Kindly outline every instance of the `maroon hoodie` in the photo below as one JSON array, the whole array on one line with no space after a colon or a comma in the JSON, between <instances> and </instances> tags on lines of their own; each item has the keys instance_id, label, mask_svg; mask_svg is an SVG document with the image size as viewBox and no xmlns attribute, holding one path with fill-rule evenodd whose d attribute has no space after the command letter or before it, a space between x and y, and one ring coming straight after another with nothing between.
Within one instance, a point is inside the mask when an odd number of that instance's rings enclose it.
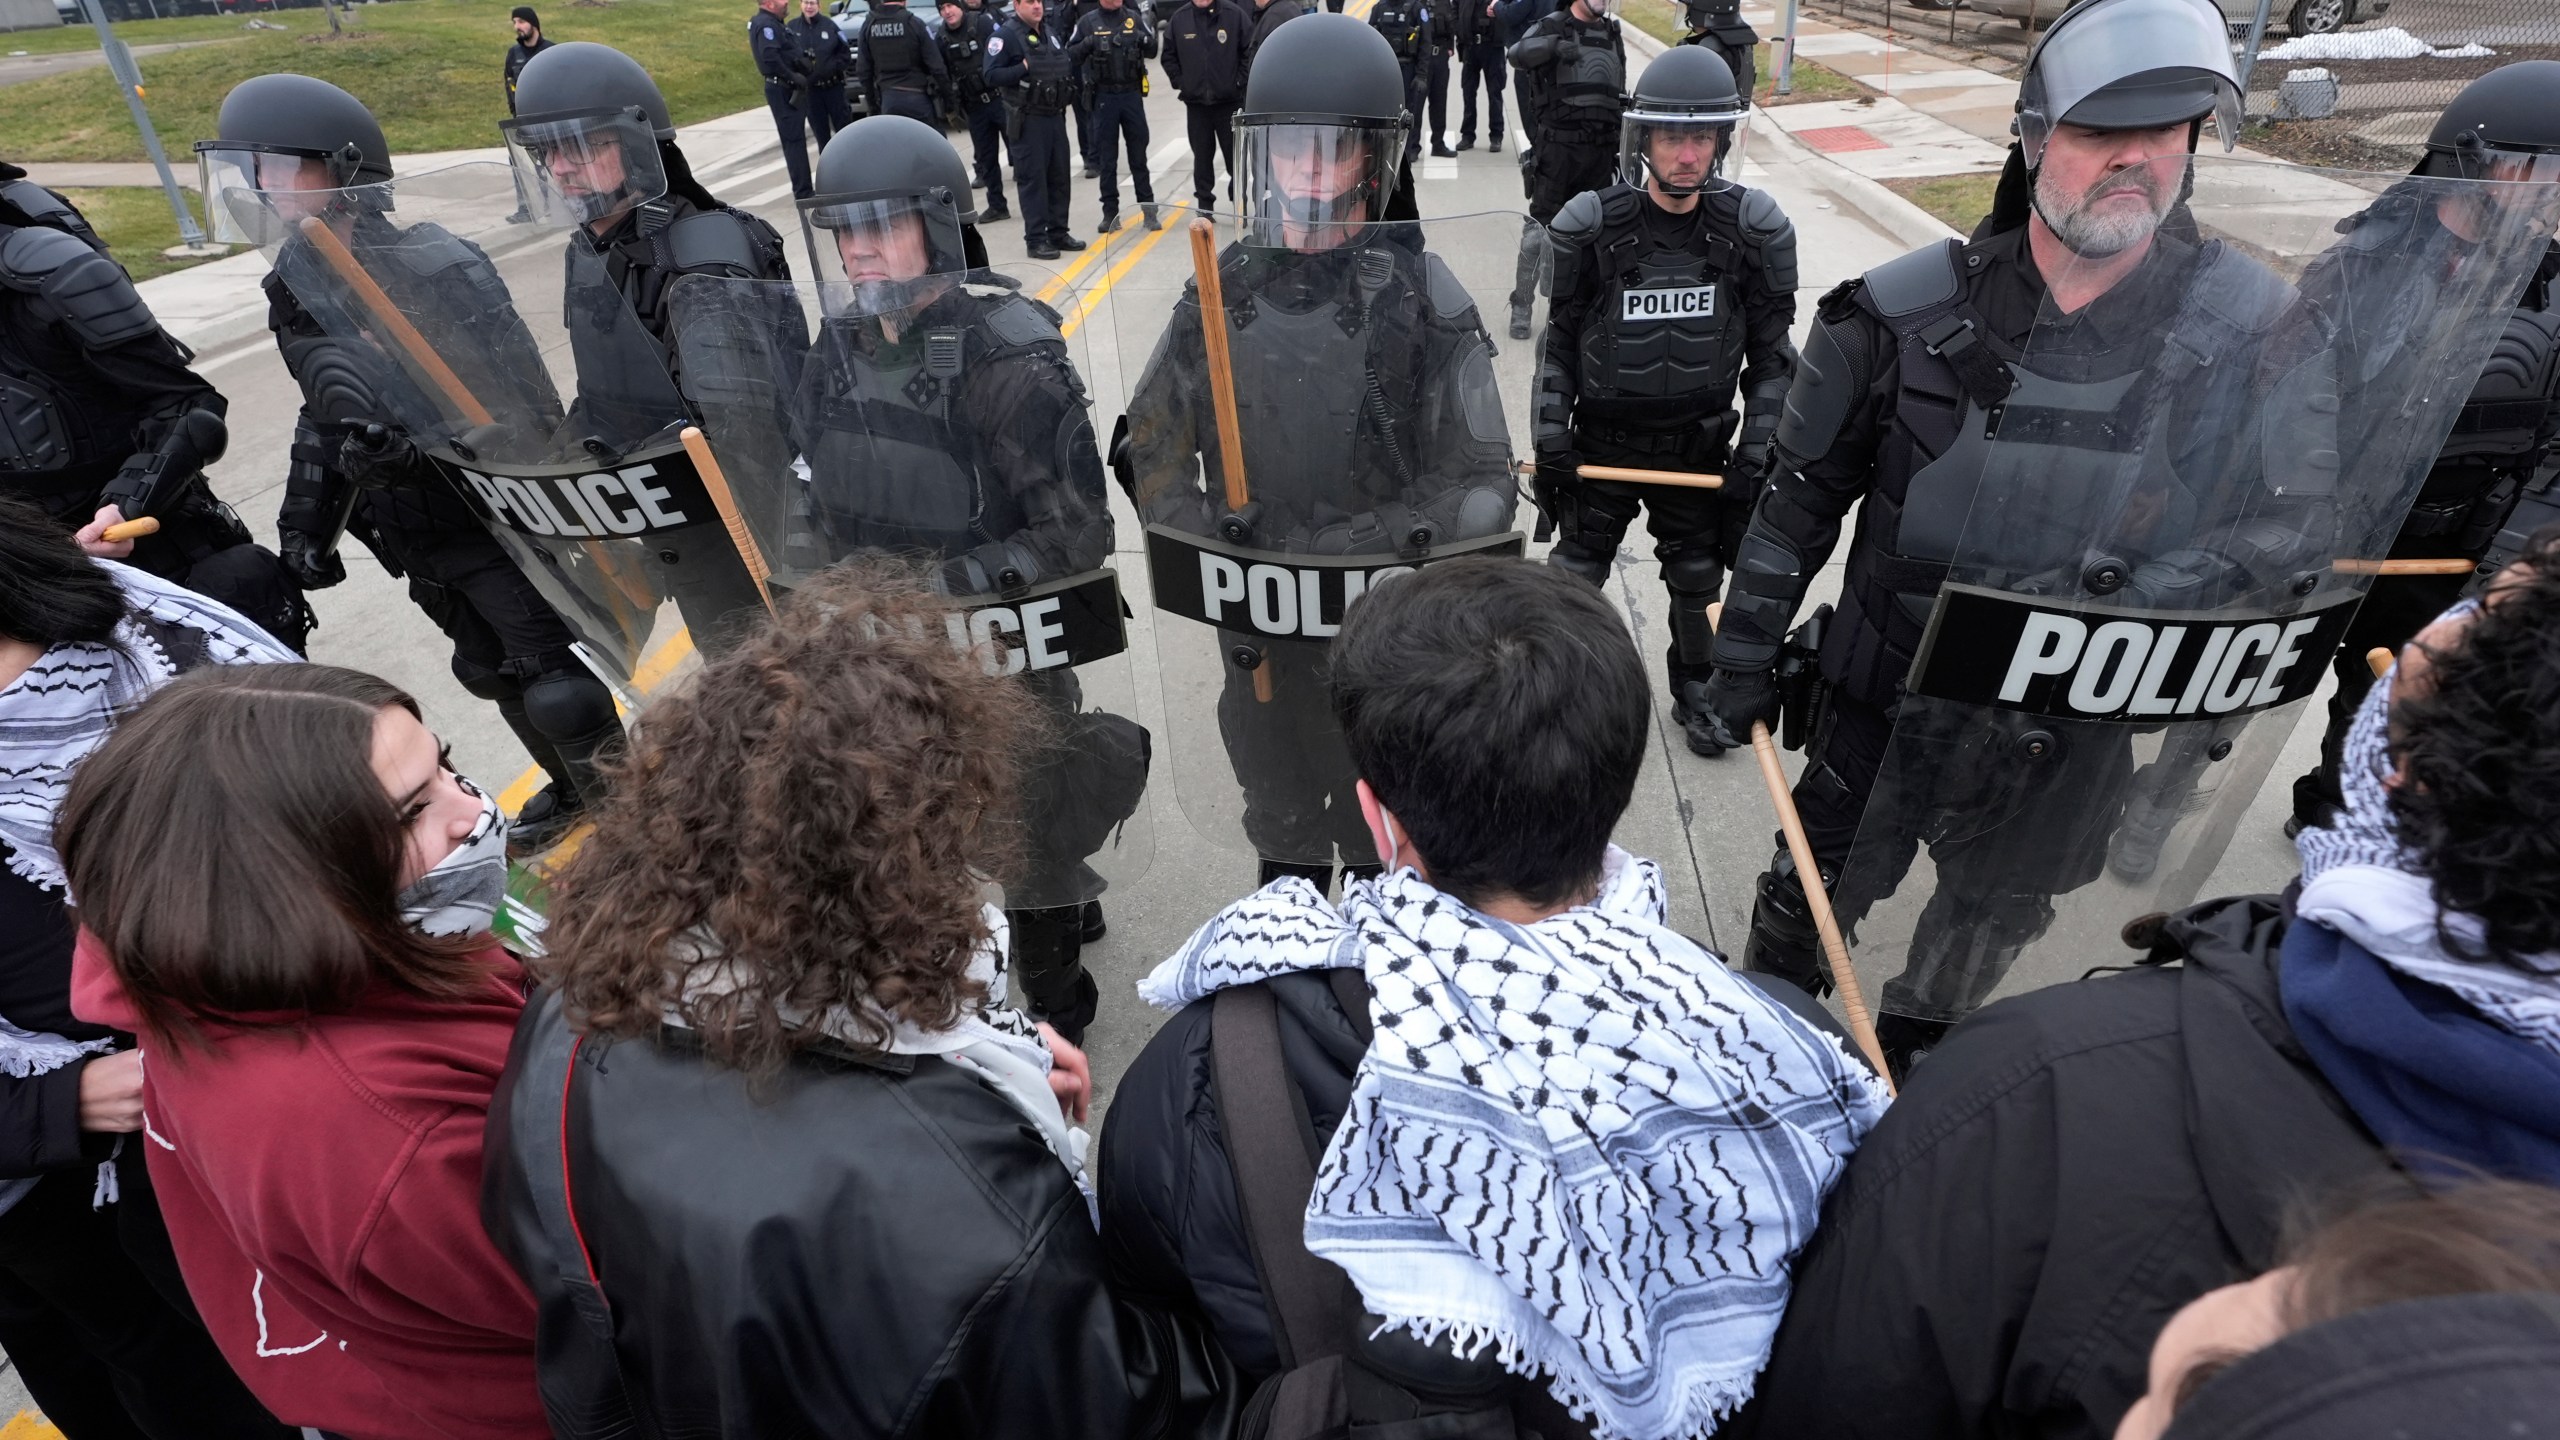
<instances>
[{"instance_id":1,"label":"maroon hoodie","mask_svg":"<svg viewBox=\"0 0 2560 1440\"><path fill-rule=\"evenodd\" d=\"M143 1150L189 1291L220 1349L258 1398L285 1422L364 1440L549 1440L535 1377L535 1308L527 1288L487 1237L479 1217L483 1124L524 1000L526 981L518 962L495 946L482 955L489 983L462 1000L428 1000L384 989L353 1013L317 1018L284 1030L219 1032L182 1052L146 1045ZM139 1019L94 935L81 933L73 967L73 1009L86 1020L133 1032Z\"/></svg>"}]
</instances>

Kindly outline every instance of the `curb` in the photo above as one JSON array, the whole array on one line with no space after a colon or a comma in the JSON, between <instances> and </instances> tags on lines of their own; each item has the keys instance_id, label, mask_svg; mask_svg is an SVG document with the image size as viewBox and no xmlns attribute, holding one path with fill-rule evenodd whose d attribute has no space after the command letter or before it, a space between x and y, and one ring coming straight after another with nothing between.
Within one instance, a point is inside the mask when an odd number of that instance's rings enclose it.
<instances>
[{"instance_id":1,"label":"curb","mask_svg":"<svg viewBox=\"0 0 2560 1440\"><path fill-rule=\"evenodd\" d=\"M1914 249L1959 236L1958 232L1881 183L1855 173L1805 144L1765 115L1764 107L1755 106L1754 136L1764 132L1836 202L1894 240ZM1622 20L1621 27L1628 49L1650 61L1670 48L1647 32Z\"/></svg>"}]
</instances>

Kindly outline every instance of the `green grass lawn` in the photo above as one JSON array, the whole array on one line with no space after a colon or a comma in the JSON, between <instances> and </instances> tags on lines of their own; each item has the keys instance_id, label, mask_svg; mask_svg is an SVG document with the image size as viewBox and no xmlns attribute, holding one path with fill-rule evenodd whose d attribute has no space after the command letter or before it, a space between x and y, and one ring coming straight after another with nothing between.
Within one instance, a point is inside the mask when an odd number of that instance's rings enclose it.
<instances>
[{"instance_id":1,"label":"green grass lawn","mask_svg":"<svg viewBox=\"0 0 2560 1440\"><path fill-rule=\"evenodd\" d=\"M505 109L501 58L512 37L509 0L402 0L354 8L346 37L329 39L326 19L317 9L278 12L289 32L243 31L238 21L175 20L118 25L119 36L136 45L158 38L203 38L208 32L175 30L210 23L237 41L141 58L151 116L174 160L186 157L193 141L211 136L221 100L235 84L252 76L283 71L311 74L340 85L365 101L380 119L395 153L495 146ZM742 34L745 9L705 0L612 0L608 5L556 0L546 11L546 34L557 41L597 40L627 51L653 74L680 125L752 107L763 93ZM14 161L128 161L148 158L110 74L102 66L0 89L0 135Z\"/></svg>"},{"instance_id":2,"label":"green grass lawn","mask_svg":"<svg viewBox=\"0 0 2560 1440\"><path fill-rule=\"evenodd\" d=\"M179 232L163 191L155 187L67 188L61 192L77 205L137 282L218 257L168 259L159 252L180 243ZM181 192L202 225L201 209L192 191Z\"/></svg>"},{"instance_id":3,"label":"green grass lawn","mask_svg":"<svg viewBox=\"0 0 2560 1440\"><path fill-rule=\"evenodd\" d=\"M1999 180L1997 173L1888 179L1882 183L1961 233L1968 234L1990 211Z\"/></svg>"},{"instance_id":4,"label":"green grass lawn","mask_svg":"<svg viewBox=\"0 0 2560 1440\"><path fill-rule=\"evenodd\" d=\"M130 47L169 42L232 39L256 33L246 29L247 17L197 16L153 21L121 22L114 27L118 36ZM85 22L74 25L0 33L0 54L16 53L43 54L96 49L97 42L95 30ZM319 10L282 12L266 18L300 34L328 28Z\"/></svg>"}]
</instances>

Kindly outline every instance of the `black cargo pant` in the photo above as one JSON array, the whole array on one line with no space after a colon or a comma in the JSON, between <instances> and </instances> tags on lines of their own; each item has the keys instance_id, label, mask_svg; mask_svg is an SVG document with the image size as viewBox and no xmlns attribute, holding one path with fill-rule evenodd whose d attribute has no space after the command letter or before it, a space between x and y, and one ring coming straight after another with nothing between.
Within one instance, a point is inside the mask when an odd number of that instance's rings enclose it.
<instances>
[{"instance_id":1,"label":"black cargo pant","mask_svg":"<svg viewBox=\"0 0 2560 1440\"><path fill-rule=\"evenodd\" d=\"M1224 156L1231 190L1235 169L1232 123L1238 107L1233 101L1210 104L1185 103L1189 143L1193 159L1195 203L1202 214L1218 211L1217 165L1220 154Z\"/></svg>"},{"instance_id":2,"label":"black cargo pant","mask_svg":"<svg viewBox=\"0 0 2560 1440\"><path fill-rule=\"evenodd\" d=\"M1550 562L1590 578L1603 578L1640 511L1644 513L1670 599L1667 671L1675 696L1690 684L1703 685L1711 675L1702 634L1683 647L1682 624L1704 625L1703 606L1716 599L1749 523L1752 496L1738 491L1584 480L1552 499L1540 493L1561 533ZM1719 473L1726 468L1727 448L1717 433L1699 425L1663 436L1585 425L1575 431L1576 454L1581 463L1694 473Z\"/></svg>"},{"instance_id":3,"label":"black cargo pant","mask_svg":"<svg viewBox=\"0 0 2560 1440\"><path fill-rule=\"evenodd\" d=\"M1505 63L1503 50L1498 43L1488 40L1462 49L1459 53L1461 62L1460 85L1462 105L1459 133L1462 141L1472 140L1478 133L1478 86L1482 85L1487 119L1486 136L1497 145L1505 133L1504 107Z\"/></svg>"}]
</instances>

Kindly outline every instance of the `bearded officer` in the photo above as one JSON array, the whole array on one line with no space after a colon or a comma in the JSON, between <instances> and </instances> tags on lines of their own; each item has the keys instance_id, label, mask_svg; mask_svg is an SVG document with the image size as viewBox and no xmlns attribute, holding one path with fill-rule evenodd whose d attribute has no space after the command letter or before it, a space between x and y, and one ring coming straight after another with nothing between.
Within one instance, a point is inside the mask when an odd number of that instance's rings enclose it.
<instances>
[{"instance_id":1,"label":"bearded officer","mask_svg":"<svg viewBox=\"0 0 2560 1440\"><path fill-rule=\"evenodd\" d=\"M540 853L565 836L602 795L595 756L622 732L611 693L572 652L575 636L490 534L470 504L398 428L377 387L402 381L327 333L285 284L287 268L315 263L297 237L263 282L281 358L303 393L277 523L283 557L305 589L333 587L347 572L336 551L341 531L357 534L453 644L452 672L467 691L494 704L550 783L523 805L509 829L509 848L520 855ZM398 227L388 217L393 171L382 129L362 104L341 88L307 76L279 73L242 82L223 101L216 140L197 143L205 200L220 234L238 206L300 214L297 192L323 192L321 218L359 253L399 256L406 264L375 267L396 299L419 290L469 295L425 306L438 314L477 314L486 322L476 340L503 360L475 370L542 374L541 356L484 252L435 224Z\"/></svg>"},{"instance_id":2,"label":"bearded officer","mask_svg":"<svg viewBox=\"0 0 2560 1440\"><path fill-rule=\"evenodd\" d=\"M2387 551L2391 558L2484 558L2560 440L2560 245L2555 245L2526 285L2417 499ZM2374 256L2429 246L2456 261L2498 218L2479 209L2500 202L2482 197L2429 195L2423 179L2397 189L2349 222L2346 238L2307 269L2300 289L2344 314L2343 342L2367 353L2387 350L2412 309L2422 313L2426 297L2369 278ZM2435 123L2415 175L2501 181L2501 201L2548 205L2550 184L2560 179L2560 61L2536 60L2508 64L2469 84ZM2379 577L2361 604L2341 644L2319 768L2295 781L2292 829L2327 823L2340 801L2338 770L2345 733L2374 677L2362 658L2375 646L2397 651L2456 600L2471 576ZM2344 413L2382 422L2398 408L2388 403L2358 405L2351 386Z\"/></svg>"},{"instance_id":3,"label":"bearded officer","mask_svg":"<svg viewBox=\"0 0 2560 1440\"><path fill-rule=\"evenodd\" d=\"M939 131L897 116L858 120L820 155L816 196L801 207L817 275L846 280L855 304L823 323L796 402L810 518L830 559L867 551L914 555L936 564L936 589L954 596L992 596L1099 569L1111 556L1113 531L1085 385L1072 363L1054 312L987 268L963 164ZM1101 935L1101 879L1084 862L1134 809L1145 780L1145 734L1129 719L1083 710L1076 671L1063 666L1023 673L1057 741L1026 769L1022 883L1009 885L1011 949L1030 1011L1079 1043L1097 1008L1099 988L1080 962L1080 944Z\"/></svg>"},{"instance_id":4,"label":"bearded officer","mask_svg":"<svg viewBox=\"0 0 2560 1440\"><path fill-rule=\"evenodd\" d=\"M1620 183L1573 198L1555 218L1553 291L1533 401L1539 502L1563 534L1548 562L1601 585L1639 508L1644 508L1671 601L1669 671L1677 721L1698 728L1691 748L1720 754L1704 704L1714 632L1708 615L1743 536L1793 369L1792 330L1797 269L1794 228L1771 196L1724 178L1747 110L1724 63L1703 47L1680 47L1659 56L1646 70L1624 120ZM1689 489L1580 479L1583 463L1724 475L1721 489ZM1731 411L1738 387L1745 398L1740 420Z\"/></svg>"},{"instance_id":5,"label":"bearded officer","mask_svg":"<svg viewBox=\"0 0 2560 1440\"><path fill-rule=\"evenodd\" d=\"M208 490L201 468L220 457L227 442L225 398L189 367L192 353L165 331L79 210L11 165L0 164L0 488L37 504L94 555L124 561L228 604L291 648L302 651L313 623L308 606L276 556L255 544L234 513ZM159 522L158 533L120 541L103 539L109 525L145 514Z\"/></svg>"},{"instance_id":6,"label":"bearded officer","mask_svg":"<svg viewBox=\"0 0 2560 1440\"><path fill-rule=\"evenodd\" d=\"M2152 442L2174 474L2210 477L2233 471L2236 424L2203 409L2247 410L2252 350L2295 297L2277 276L2219 242L2199 247L2163 227L2208 114L2231 145L2239 97L2220 20L2196 0L2092 0L2047 31L2021 84L2019 167L2032 214L1994 213L1983 239L1920 249L1825 295L1774 440L1774 464L1737 559L1698 737L1726 749L1748 744L1753 721L1776 721L1775 666L1791 620L1853 505L1862 513L1841 603L1821 649L1829 705L1794 794L1827 884L1839 877L1891 743L1903 685L1984 475L1993 412L2025 381L2038 383L2052 460L2039 484L2070 486L2072 466L2104 479L2123 462L2109 437L2127 376L2139 382L2166 343L2214 357L2185 395L2147 397L2143 414L2186 419ZM1903 864L1928 839L1937 887L1911 941L1909 968L1883 988L1879 1029L1892 1064L1905 1067L1990 990L2054 918L2051 897L2092 881L2104 865L2107 821L2132 772L2129 743L2114 735L2065 747L2040 792L2081 797L2077 826L2042 843L1995 813L1964 813L1965 796L1998 792L1997 776L1945 778L1953 810L1897 820L1890 842ZM1783 848L1760 879L1745 966L1825 988L1802 880ZM2317 514L2262 533L2270 567L2306 563L2334 522ZM2121 604L2214 581L2147 564ZM1876 892L1832 895L1845 926L1901 877L1871 873ZM2007 806L2062 825L2072 819L2009 797ZM2307 446L2306 462L2333 467L2335 448ZM2032 375L2019 358L2032 330L2040 340ZM2019 770L2008 755L1984 752L1981 763ZM2213 568L2227 558L2182 551Z\"/></svg>"},{"instance_id":7,"label":"bearded officer","mask_svg":"<svg viewBox=\"0 0 2560 1440\"><path fill-rule=\"evenodd\" d=\"M1407 122L1403 73L1384 38L1349 15L1306 14L1271 34L1254 65L1237 123L1240 208L1248 237L1219 258L1253 512L1227 515L1204 459L1218 449L1195 287L1188 290L1132 397L1128 412L1130 481L1142 518L1198 535L1227 535L1254 549L1330 555L1393 553L1418 530L1440 544L1508 530L1517 501L1489 339L1468 293L1438 257L1423 251L1412 228L1378 224L1400 168ZM1274 639L1262 646L1272 699L1257 701L1253 671L1228 664L1218 706L1221 733L1243 795L1243 829L1262 857L1261 880L1295 874L1329 885L1335 862L1290 858L1335 853L1349 868L1375 870L1348 756L1325 703L1322 642Z\"/></svg>"},{"instance_id":8,"label":"bearded officer","mask_svg":"<svg viewBox=\"0 0 2560 1440\"><path fill-rule=\"evenodd\" d=\"M678 280L688 275L787 281L790 275L783 243L769 223L715 199L691 174L662 94L637 61L601 43L573 42L554 47L528 64L519 82L520 114L504 126L513 160L550 207L566 211L579 221L569 243L563 310L578 374L570 426L629 441L657 434L694 406L677 394L670 416ZM673 550L666 578L698 649L718 654L761 613L761 599L737 552L721 544L695 543ZM797 309L778 325L798 325Z\"/></svg>"},{"instance_id":9,"label":"bearded officer","mask_svg":"<svg viewBox=\"0 0 2560 1440\"><path fill-rule=\"evenodd\" d=\"M1523 228L1514 289L1510 296L1510 337L1530 338L1531 311L1545 244L1544 228L1573 196L1607 186L1616 179L1627 70L1619 22L1607 11L1608 0L1576 0L1538 20L1508 52L1508 60L1525 85L1524 114L1535 146L1522 157L1528 167L1531 226Z\"/></svg>"}]
</instances>

